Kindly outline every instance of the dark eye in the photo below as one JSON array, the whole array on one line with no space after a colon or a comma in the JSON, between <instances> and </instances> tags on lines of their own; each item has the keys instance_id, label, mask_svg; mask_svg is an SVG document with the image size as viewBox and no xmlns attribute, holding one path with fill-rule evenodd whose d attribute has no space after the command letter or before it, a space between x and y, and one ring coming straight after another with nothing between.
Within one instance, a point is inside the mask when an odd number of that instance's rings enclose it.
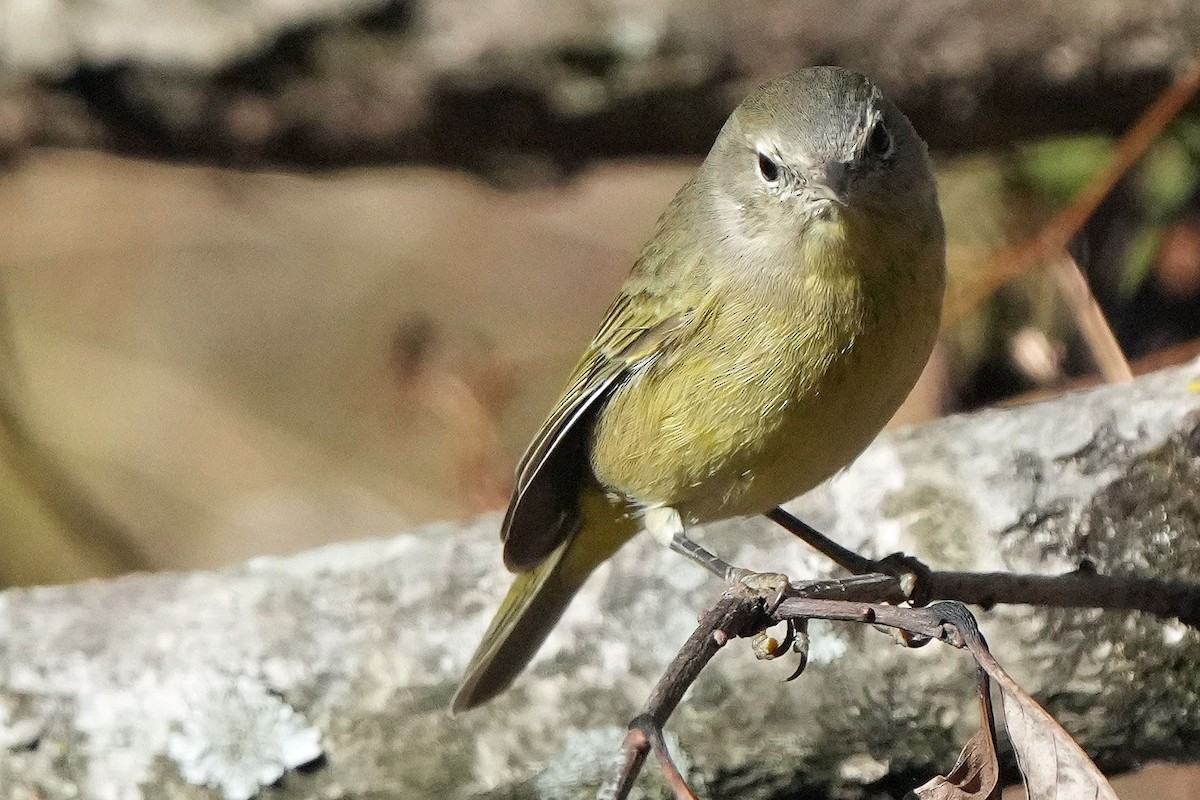
<instances>
[{"instance_id":1,"label":"dark eye","mask_svg":"<svg viewBox=\"0 0 1200 800\"><path fill-rule=\"evenodd\" d=\"M763 153L759 151L757 164L759 173L764 180L769 183L774 183L778 181L779 175L779 170L778 166L773 160Z\"/></svg>"},{"instance_id":2,"label":"dark eye","mask_svg":"<svg viewBox=\"0 0 1200 800\"><path fill-rule=\"evenodd\" d=\"M867 150L872 155L881 158L885 158L891 155L894 145L894 141L891 133L881 120L873 127L867 143Z\"/></svg>"}]
</instances>

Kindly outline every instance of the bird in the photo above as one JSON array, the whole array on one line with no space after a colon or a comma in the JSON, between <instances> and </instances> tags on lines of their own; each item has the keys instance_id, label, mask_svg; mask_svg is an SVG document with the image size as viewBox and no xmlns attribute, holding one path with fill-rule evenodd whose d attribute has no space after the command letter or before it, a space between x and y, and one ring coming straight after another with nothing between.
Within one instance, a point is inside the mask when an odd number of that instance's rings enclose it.
<instances>
[{"instance_id":1,"label":"bird","mask_svg":"<svg viewBox=\"0 0 1200 800\"><path fill-rule=\"evenodd\" d=\"M719 519L763 514L814 487L851 462L882 429L914 385L930 354L938 332L945 280L944 227L927 147L905 115L864 74L824 65L785 74L753 90L729 116L699 169L671 200L553 408L517 466L513 494L501 527L504 565L517 574L466 670L451 705L456 713L478 706L506 690L535 654L589 574L643 529L656 541L712 567L729 567L690 539L688 530Z\"/></svg>"}]
</instances>

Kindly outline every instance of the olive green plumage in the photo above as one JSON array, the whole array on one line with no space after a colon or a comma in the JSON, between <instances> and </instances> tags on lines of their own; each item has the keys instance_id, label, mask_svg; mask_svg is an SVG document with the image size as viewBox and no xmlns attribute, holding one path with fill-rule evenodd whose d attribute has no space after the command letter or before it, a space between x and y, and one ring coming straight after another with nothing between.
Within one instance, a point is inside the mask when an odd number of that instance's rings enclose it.
<instances>
[{"instance_id":1,"label":"olive green plumage","mask_svg":"<svg viewBox=\"0 0 1200 800\"><path fill-rule=\"evenodd\" d=\"M457 710L473 707L506 688L535 652L587 575L635 534L641 512L658 538L671 536L653 529L664 518L684 527L732 516L762 513L816 485L852 460L880 430L910 390L928 357L938 328L944 281L944 233L926 148L906 118L863 75L824 66L788 74L756 90L734 111L696 175L673 199L549 417L518 467L516 488L502 531L505 565L520 572L470 665L453 706Z\"/></svg>"}]
</instances>

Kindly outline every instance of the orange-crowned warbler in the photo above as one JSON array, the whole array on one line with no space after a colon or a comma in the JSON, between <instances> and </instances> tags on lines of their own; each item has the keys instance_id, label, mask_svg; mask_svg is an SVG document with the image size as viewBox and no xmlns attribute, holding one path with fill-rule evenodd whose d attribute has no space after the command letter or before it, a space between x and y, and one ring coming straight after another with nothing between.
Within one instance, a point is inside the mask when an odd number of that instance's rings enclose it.
<instances>
[{"instance_id":1,"label":"orange-crowned warbler","mask_svg":"<svg viewBox=\"0 0 1200 800\"><path fill-rule=\"evenodd\" d=\"M753 91L731 115L699 170L670 203L558 401L519 464L515 489L502 530L504 563L518 574L469 666L452 706L457 711L477 706L507 688L538 648L588 575L643 527L660 542L684 553L709 555L685 536L689 526L733 516L763 513L813 487L855 458L876 435L909 392L928 357L937 332L944 286L944 229L925 145L905 116L866 77L837 67L816 67L787 74Z\"/></svg>"}]
</instances>

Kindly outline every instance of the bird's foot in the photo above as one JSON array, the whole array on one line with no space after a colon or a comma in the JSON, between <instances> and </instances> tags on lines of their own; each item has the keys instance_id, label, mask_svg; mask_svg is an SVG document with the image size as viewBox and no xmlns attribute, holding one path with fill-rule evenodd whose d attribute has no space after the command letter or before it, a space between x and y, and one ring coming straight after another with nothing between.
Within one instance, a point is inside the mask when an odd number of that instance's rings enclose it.
<instances>
[{"instance_id":1,"label":"bird's foot","mask_svg":"<svg viewBox=\"0 0 1200 800\"><path fill-rule=\"evenodd\" d=\"M779 641L765 631L761 631L752 638L752 651L758 660L772 660L787 654L789 651L799 656L797 666L785 681L792 681L804 671L808 663L809 645L809 638L806 619L789 619L785 621L786 633L783 641Z\"/></svg>"},{"instance_id":2,"label":"bird's foot","mask_svg":"<svg viewBox=\"0 0 1200 800\"><path fill-rule=\"evenodd\" d=\"M791 652L799 655L799 664L787 681L793 680L803 672L807 663L809 639L807 629L807 620L787 619L785 637L781 642L765 630L760 631L751 638L752 651L758 660L772 660ZM732 586L762 598L764 605L763 611L769 617L773 616L781 604L792 592L792 585L789 578L782 573L766 572L761 573L739 568L731 568L725 577Z\"/></svg>"},{"instance_id":3,"label":"bird's foot","mask_svg":"<svg viewBox=\"0 0 1200 800\"><path fill-rule=\"evenodd\" d=\"M925 564L916 558L897 551L873 563L875 571L895 578L899 581L901 590L911 606L920 607L928 605L931 599L929 576L931 571ZM887 628L882 630L894 638L897 643L910 648L920 648L932 640L928 637L896 629Z\"/></svg>"},{"instance_id":4,"label":"bird's foot","mask_svg":"<svg viewBox=\"0 0 1200 800\"><path fill-rule=\"evenodd\" d=\"M902 592L912 605L917 607L927 605L931 599L928 595L930 569L918 559L897 551L873 563L874 571L897 578Z\"/></svg>"},{"instance_id":5,"label":"bird's foot","mask_svg":"<svg viewBox=\"0 0 1200 800\"><path fill-rule=\"evenodd\" d=\"M739 586L752 593L761 595L766 602L765 611L768 615L773 615L787 595L791 587L790 579L782 573L766 572L755 572L740 568L733 568L726 577L728 582L733 586Z\"/></svg>"}]
</instances>

